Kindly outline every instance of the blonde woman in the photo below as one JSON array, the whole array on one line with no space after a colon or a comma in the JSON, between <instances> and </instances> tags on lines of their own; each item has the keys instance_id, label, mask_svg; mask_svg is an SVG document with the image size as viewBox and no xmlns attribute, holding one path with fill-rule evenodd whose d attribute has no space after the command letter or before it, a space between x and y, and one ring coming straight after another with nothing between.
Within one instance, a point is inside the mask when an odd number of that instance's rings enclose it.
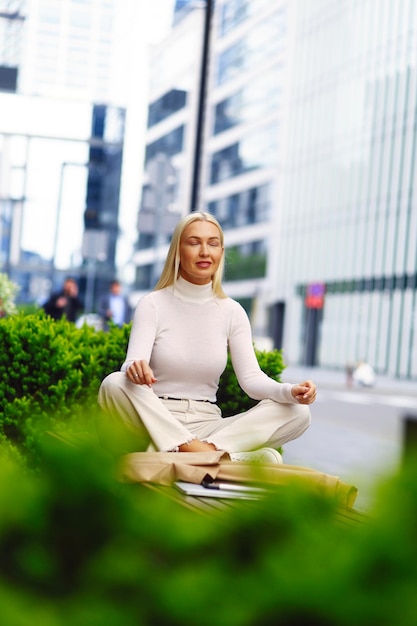
<instances>
[{"instance_id":1,"label":"blonde woman","mask_svg":"<svg viewBox=\"0 0 417 626\"><path fill-rule=\"evenodd\" d=\"M160 451L198 452L220 450L228 452L232 460L282 462L276 448L302 434L310 424L309 406L316 398L316 387L311 380L300 384L280 383L270 378L260 369L254 350L249 320L242 306L223 292L222 281L224 258L224 236L218 221L208 213L194 211L179 222L174 232L163 271L155 289L140 299L135 311L125 360L120 371L111 373L102 383L99 394L99 401L105 412L115 424L122 425L126 443L122 452L151 448ZM252 398L260 401L253 409L224 419L215 401L219 380L226 365L228 350L240 387Z\"/></svg>"}]
</instances>

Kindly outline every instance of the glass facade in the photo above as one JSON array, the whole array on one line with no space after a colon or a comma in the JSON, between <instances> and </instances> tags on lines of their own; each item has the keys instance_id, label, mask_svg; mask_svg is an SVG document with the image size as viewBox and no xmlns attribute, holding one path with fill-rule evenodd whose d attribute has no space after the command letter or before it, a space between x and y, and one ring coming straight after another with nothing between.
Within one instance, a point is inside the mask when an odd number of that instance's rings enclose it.
<instances>
[{"instance_id":1,"label":"glass facade","mask_svg":"<svg viewBox=\"0 0 417 626\"><path fill-rule=\"evenodd\" d=\"M219 36L222 37L226 35L251 16L257 13L269 0L227 0L221 4L219 10L220 14L219 19L220 23L219 30Z\"/></svg>"},{"instance_id":2,"label":"glass facade","mask_svg":"<svg viewBox=\"0 0 417 626\"><path fill-rule=\"evenodd\" d=\"M148 120L148 128L149 128L160 122L181 109L185 107L187 94L184 90L173 89L168 92L149 105Z\"/></svg>"},{"instance_id":3,"label":"glass facade","mask_svg":"<svg viewBox=\"0 0 417 626\"><path fill-rule=\"evenodd\" d=\"M267 221L270 216L271 201L269 185L258 186L223 198L208 204L208 210L211 214L215 215L221 224L223 229L230 229L249 224L253 224Z\"/></svg>"},{"instance_id":4,"label":"glass facade","mask_svg":"<svg viewBox=\"0 0 417 626\"><path fill-rule=\"evenodd\" d=\"M280 84L280 74L282 69L281 64L271 68L267 75L256 76L250 85L245 85L215 105L214 118L214 134L218 134L236 126L258 120L274 111L277 111L280 107L282 92L282 88Z\"/></svg>"},{"instance_id":5,"label":"glass facade","mask_svg":"<svg viewBox=\"0 0 417 626\"><path fill-rule=\"evenodd\" d=\"M365 358L379 373L417 378L417 306L416 297L417 245L416 133L417 123L417 51L416 4L412 1L375 3L371 1L314 3L299 0L296 4L297 27L294 33L293 84L288 106L288 140L280 215L276 222L280 245L275 248L271 260L271 277L278 301L286 301L291 318L285 340L285 350L295 362L339 368ZM325 305L319 315L307 307L304 298L307 285L326 283ZM306 356L306 344L317 339L316 352Z\"/></svg>"},{"instance_id":6,"label":"glass facade","mask_svg":"<svg viewBox=\"0 0 417 626\"><path fill-rule=\"evenodd\" d=\"M145 156L145 163L160 153L171 157L181 152L183 148L184 130L184 126L181 126L177 128L153 142L147 145Z\"/></svg>"},{"instance_id":7,"label":"glass facade","mask_svg":"<svg viewBox=\"0 0 417 626\"><path fill-rule=\"evenodd\" d=\"M277 153L278 135L278 129L275 125L258 130L244 137L238 142L232 144L213 154L211 161L210 183L214 184L256 169L271 166L276 158Z\"/></svg>"},{"instance_id":8,"label":"glass facade","mask_svg":"<svg viewBox=\"0 0 417 626\"><path fill-rule=\"evenodd\" d=\"M264 20L257 24L256 28L252 28L246 31L243 37L239 39L218 55L216 66L217 71L216 78L217 85L220 85L234 78L243 72L251 70L254 66L258 66L263 63L267 62L283 49L285 41L287 18L286 7L284 6L275 11Z\"/></svg>"}]
</instances>

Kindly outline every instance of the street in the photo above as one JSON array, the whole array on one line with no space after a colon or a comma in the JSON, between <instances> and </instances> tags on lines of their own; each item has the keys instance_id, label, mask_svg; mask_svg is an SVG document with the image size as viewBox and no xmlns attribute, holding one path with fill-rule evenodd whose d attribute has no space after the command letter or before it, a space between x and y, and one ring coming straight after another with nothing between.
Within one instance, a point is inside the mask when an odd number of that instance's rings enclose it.
<instances>
[{"instance_id":1,"label":"street","mask_svg":"<svg viewBox=\"0 0 417 626\"><path fill-rule=\"evenodd\" d=\"M394 382L390 387L386 385L370 389L362 388L348 388L343 384L343 380L331 380L320 373L317 382L319 392L316 402L311 406L312 420L310 428L298 439L285 445L284 450L284 463L304 466L338 476L345 482L356 485L359 491L355 507L365 511L371 506L374 487L385 476L389 476L401 463L404 441L404 417L408 415L417 417L417 390L411 385L395 388ZM317 371L303 376L300 372L288 371L283 379L292 381L310 378L317 379Z\"/></svg>"}]
</instances>

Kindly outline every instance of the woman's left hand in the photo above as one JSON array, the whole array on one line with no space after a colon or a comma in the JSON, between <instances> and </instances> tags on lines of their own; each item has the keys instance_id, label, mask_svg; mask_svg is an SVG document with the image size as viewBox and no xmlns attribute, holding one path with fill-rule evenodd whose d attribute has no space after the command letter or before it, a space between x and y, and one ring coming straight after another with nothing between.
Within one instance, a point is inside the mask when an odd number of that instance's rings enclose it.
<instances>
[{"instance_id":1,"label":"woman's left hand","mask_svg":"<svg viewBox=\"0 0 417 626\"><path fill-rule=\"evenodd\" d=\"M316 385L310 380L309 380L302 383L293 385L291 390L292 396L301 404L311 404L316 398L317 392Z\"/></svg>"}]
</instances>

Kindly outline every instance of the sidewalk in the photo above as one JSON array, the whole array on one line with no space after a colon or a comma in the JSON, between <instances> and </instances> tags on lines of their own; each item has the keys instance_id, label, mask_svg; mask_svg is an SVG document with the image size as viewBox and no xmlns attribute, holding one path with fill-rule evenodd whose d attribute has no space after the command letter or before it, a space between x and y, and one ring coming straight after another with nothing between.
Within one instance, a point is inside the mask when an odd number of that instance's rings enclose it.
<instances>
[{"instance_id":1,"label":"sidewalk","mask_svg":"<svg viewBox=\"0 0 417 626\"><path fill-rule=\"evenodd\" d=\"M280 379L284 382L298 383L310 379L316 383L318 390L317 400L312 409L313 419L310 427L301 437L284 445L284 461L290 464L306 466L327 473L340 476L345 481L357 485L359 492L356 507L360 510L369 510L375 491L375 485L386 473L396 468L401 461L403 445L400 421L407 405L416 407L417 393L417 382L401 380L383 376L377 376L375 387L365 387L354 384L347 386L346 372L315 367L305 367L287 366ZM393 412L381 422L382 414L378 414L385 402L385 395L388 407L394 407L398 399L398 413ZM351 420L346 418L350 406L355 413L360 412L360 419ZM341 410L329 417L329 412L336 408L339 398ZM375 394L375 402L372 402L371 396Z\"/></svg>"},{"instance_id":2,"label":"sidewalk","mask_svg":"<svg viewBox=\"0 0 417 626\"><path fill-rule=\"evenodd\" d=\"M282 382L288 382L297 383L306 380L313 380L318 388L345 390L348 388L346 372L342 370L333 370L317 367L295 366L287 366L281 376ZM386 394L402 394L417 397L417 380L402 380L386 376L377 375L376 383L374 387L363 387L353 383L351 389L362 390L366 389L367 393Z\"/></svg>"}]
</instances>

